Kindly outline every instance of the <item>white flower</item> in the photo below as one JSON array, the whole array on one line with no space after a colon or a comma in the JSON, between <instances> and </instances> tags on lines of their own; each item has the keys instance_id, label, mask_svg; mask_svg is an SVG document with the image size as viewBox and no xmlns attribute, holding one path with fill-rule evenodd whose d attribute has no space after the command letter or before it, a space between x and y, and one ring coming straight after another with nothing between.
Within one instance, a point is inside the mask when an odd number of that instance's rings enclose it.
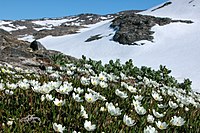
<instances>
[{"instance_id":1,"label":"white flower","mask_svg":"<svg viewBox=\"0 0 200 133\"><path fill-rule=\"evenodd\" d=\"M73 91L72 83L65 82L62 86L61 85L59 89L57 89L55 90L61 94L68 94L72 91Z\"/></svg>"},{"instance_id":2,"label":"white flower","mask_svg":"<svg viewBox=\"0 0 200 133\"><path fill-rule=\"evenodd\" d=\"M13 91L9 90L5 90L5 93L8 95L13 95L15 93Z\"/></svg>"},{"instance_id":3,"label":"white flower","mask_svg":"<svg viewBox=\"0 0 200 133\"><path fill-rule=\"evenodd\" d=\"M91 84L95 86L97 86L99 83L99 79L96 77L91 77Z\"/></svg>"},{"instance_id":4,"label":"white flower","mask_svg":"<svg viewBox=\"0 0 200 133\"><path fill-rule=\"evenodd\" d=\"M108 86L108 84L106 82L102 81L101 80L99 84L101 88L107 88Z\"/></svg>"},{"instance_id":5,"label":"white flower","mask_svg":"<svg viewBox=\"0 0 200 133\"><path fill-rule=\"evenodd\" d=\"M108 100L103 96L99 94L101 93L96 92L93 90L88 88L87 90L90 94L91 92L93 96L94 95L97 99L105 101Z\"/></svg>"},{"instance_id":6,"label":"white flower","mask_svg":"<svg viewBox=\"0 0 200 133\"><path fill-rule=\"evenodd\" d=\"M136 93L137 91L137 89L136 88L132 86L128 86L127 90L128 89L131 93Z\"/></svg>"},{"instance_id":7,"label":"white flower","mask_svg":"<svg viewBox=\"0 0 200 133\"><path fill-rule=\"evenodd\" d=\"M158 128L162 130L165 129L167 129L168 124L165 122L157 121L159 122L155 122Z\"/></svg>"},{"instance_id":8,"label":"white flower","mask_svg":"<svg viewBox=\"0 0 200 133\"><path fill-rule=\"evenodd\" d=\"M134 95L135 100L141 101L143 98L144 97L140 95L136 95L135 97Z\"/></svg>"},{"instance_id":9,"label":"white flower","mask_svg":"<svg viewBox=\"0 0 200 133\"><path fill-rule=\"evenodd\" d=\"M85 93L85 99L88 103L92 103L96 101L97 100L99 99L94 95L90 94L92 93L87 94L89 93Z\"/></svg>"},{"instance_id":10,"label":"white flower","mask_svg":"<svg viewBox=\"0 0 200 133\"><path fill-rule=\"evenodd\" d=\"M173 102L174 101L169 101L169 105L172 109L176 109L178 106L179 105Z\"/></svg>"},{"instance_id":11,"label":"white flower","mask_svg":"<svg viewBox=\"0 0 200 133\"><path fill-rule=\"evenodd\" d=\"M146 113L146 109L144 107L140 106L135 106L135 111L140 115L144 115Z\"/></svg>"},{"instance_id":12,"label":"white flower","mask_svg":"<svg viewBox=\"0 0 200 133\"><path fill-rule=\"evenodd\" d=\"M74 91L79 94L83 93L85 91L79 87L78 88L74 88Z\"/></svg>"},{"instance_id":13,"label":"white flower","mask_svg":"<svg viewBox=\"0 0 200 133\"><path fill-rule=\"evenodd\" d=\"M55 98L50 94L46 94L46 97L47 101L51 101Z\"/></svg>"},{"instance_id":14,"label":"white flower","mask_svg":"<svg viewBox=\"0 0 200 133\"><path fill-rule=\"evenodd\" d=\"M90 84L90 79L89 78L81 77L80 82L81 80L81 84L86 86Z\"/></svg>"},{"instance_id":15,"label":"white flower","mask_svg":"<svg viewBox=\"0 0 200 133\"><path fill-rule=\"evenodd\" d=\"M126 80L127 78L125 74L121 72L120 71L120 76L122 80Z\"/></svg>"},{"instance_id":16,"label":"white flower","mask_svg":"<svg viewBox=\"0 0 200 133\"><path fill-rule=\"evenodd\" d=\"M116 95L123 99L127 98L128 97L127 93L123 92L118 89L116 89L115 92Z\"/></svg>"},{"instance_id":17,"label":"white flower","mask_svg":"<svg viewBox=\"0 0 200 133\"><path fill-rule=\"evenodd\" d=\"M157 104L158 108L167 108L168 107L167 103L166 105L161 104Z\"/></svg>"},{"instance_id":18,"label":"white flower","mask_svg":"<svg viewBox=\"0 0 200 133\"><path fill-rule=\"evenodd\" d=\"M184 120L182 117L173 116L171 120L170 121L171 124L175 126L180 126L184 125L185 121Z\"/></svg>"},{"instance_id":19,"label":"white flower","mask_svg":"<svg viewBox=\"0 0 200 133\"><path fill-rule=\"evenodd\" d=\"M19 81L18 84L19 87L25 90L30 88L30 84L29 84L27 79L23 79L23 81Z\"/></svg>"},{"instance_id":20,"label":"white flower","mask_svg":"<svg viewBox=\"0 0 200 133\"><path fill-rule=\"evenodd\" d=\"M73 93L72 95L73 99L77 102L83 102L83 98L82 100L81 97L78 95L80 94L77 94Z\"/></svg>"},{"instance_id":21,"label":"white flower","mask_svg":"<svg viewBox=\"0 0 200 133\"><path fill-rule=\"evenodd\" d=\"M82 133L80 132L74 131L71 133Z\"/></svg>"},{"instance_id":22,"label":"white flower","mask_svg":"<svg viewBox=\"0 0 200 133\"><path fill-rule=\"evenodd\" d=\"M9 120L11 121L7 121L7 125L10 126L12 126L13 122L14 121Z\"/></svg>"},{"instance_id":23,"label":"white flower","mask_svg":"<svg viewBox=\"0 0 200 133\"><path fill-rule=\"evenodd\" d=\"M43 94L41 97L41 101L44 101L45 100L45 96Z\"/></svg>"},{"instance_id":24,"label":"white flower","mask_svg":"<svg viewBox=\"0 0 200 133\"><path fill-rule=\"evenodd\" d=\"M17 84L11 83L13 84L6 83L8 84L6 84L8 88L12 90L17 88Z\"/></svg>"},{"instance_id":25,"label":"white flower","mask_svg":"<svg viewBox=\"0 0 200 133\"><path fill-rule=\"evenodd\" d=\"M83 118L87 119L88 117L88 115L85 110L83 106L81 104L81 112L80 113Z\"/></svg>"},{"instance_id":26,"label":"white flower","mask_svg":"<svg viewBox=\"0 0 200 133\"><path fill-rule=\"evenodd\" d=\"M134 107L141 106L141 102L137 100L133 100L133 103Z\"/></svg>"},{"instance_id":27,"label":"white flower","mask_svg":"<svg viewBox=\"0 0 200 133\"><path fill-rule=\"evenodd\" d=\"M116 108L113 104L114 103L107 103L106 101L106 106L108 110L109 113L113 116L117 116L121 115L121 111L119 107Z\"/></svg>"},{"instance_id":28,"label":"white flower","mask_svg":"<svg viewBox=\"0 0 200 133\"><path fill-rule=\"evenodd\" d=\"M102 112L106 111L106 108L105 107L101 107L100 110Z\"/></svg>"},{"instance_id":29,"label":"white flower","mask_svg":"<svg viewBox=\"0 0 200 133\"><path fill-rule=\"evenodd\" d=\"M158 132L155 128L150 125L148 126L144 129L144 133L158 133Z\"/></svg>"},{"instance_id":30,"label":"white flower","mask_svg":"<svg viewBox=\"0 0 200 133\"><path fill-rule=\"evenodd\" d=\"M153 91L152 92L152 97L157 101L162 101L162 99L163 101L162 96L160 96L157 92Z\"/></svg>"},{"instance_id":31,"label":"white flower","mask_svg":"<svg viewBox=\"0 0 200 133\"><path fill-rule=\"evenodd\" d=\"M128 126L134 126L136 124L135 121L136 120L133 120L125 114L123 118L123 122Z\"/></svg>"},{"instance_id":32,"label":"white flower","mask_svg":"<svg viewBox=\"0 0 200 133\"><path fill-rule=\"evenodd\" d=\"M53 123L53 129L57 132L63 133L64 129L65 131L65 125L64 128L61 124Z\"/></svg>"},{"instance_id":33,"label":"white flower","mask_svg":"<svg viewBox=\"0 0 200 133\"><path fill-rule=\"evenodd\" d=\"M185 107L185 111L188 112L189 110L189 108Z\"/></svg>"},{"instance_id":34,"label":"white flower","mask_svg":"<svg viewBox=\"0 0 200 133\"><path fill-rule=\"evenodd\" d=\"M67 74L69 76L71 76L75 73L73 71L69 70L68 69Z\"/></svg>"},{"instance_id":35,"label":"white flower","mask_svg":"<svg viewBox=\"0 0 200 133\"><path fill-rule=\"evenodd\" d=\"M56 106L63 106L65 104L65 100L60 100L56 98L55 99L54 101L53 101Z\"/></svg>"},{"instance_id":36,"label":"white flower","mask_svg":"<svg viewBox=\"0 0 200 133\"><path fill-rule=\"evenodd\" d=\"M87 131L94 131L96 129L96 125L94 123L92 126L91 121L89 121L85 120L84 127Z\"/></svg>"},{"instance_id":37,"label":"white flower","mask_svg":"<svg viewBox=\"0 0 200 133\"><path fill-rule=\"evenodd\" d=\"M166 115L156 112L153 108L153 115L157 118L161 118L165 116Z\"/></svg>"},{"instance_id":38,"label":"white flower","mask_svg":"<svg viewBox=\"0 0 200 133\"><path fill-rule=\"evenodd\" d=\"M2 83L0 83L0 91L2 91L6 88L4 88L4 84Z\"/></svg>"},{"instance_id":39,"label":"white flower","mask_svg":"<svg viewBox=\"0 0 200 133\"><path fill-rule=\"evenodd\" d=\"M147 122L152 123L154 123L154 119L155 119L152 115L148 114L147 118Z\"/></svg>"},{"instance_id":40,"label":"white flower","mask_svg":"<svg viewBox=\"0 0 200 133\"><path fill-rule=\"evenodd\" d=\"M100 81L107 81L107 76L106 78L105 73L101 72L99 75L99 77L98 77Z\"/></svg>"}]
</instances>

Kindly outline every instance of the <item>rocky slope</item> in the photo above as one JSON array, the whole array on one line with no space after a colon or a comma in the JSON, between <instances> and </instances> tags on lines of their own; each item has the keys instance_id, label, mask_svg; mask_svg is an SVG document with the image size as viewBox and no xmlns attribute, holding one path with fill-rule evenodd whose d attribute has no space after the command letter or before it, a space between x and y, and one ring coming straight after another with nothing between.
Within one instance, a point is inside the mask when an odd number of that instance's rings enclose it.
<instances>
[{"instance_id":1,"label":"rocky slope","mask_svg":"<svg viewBox=\"0 0 200 133\"><path fill-rule=\"evenodd\" d=\"M43 69L45 69L46 66L49 66L53 64L53 62L51 58L51 56L59 54L61 54L60 52L51 50L48 50L42 46L43 45L36 41L30 43L26 41L19 40L8 32L2 29L0 29L0 58L0 63L8 63L14 66L19 66L19 67L32 69L37 71ZM65 56L66 60L74 60L76 59L69 56Z\"/></svg>"},{"instance_id":2,"label":"rocky slope","mask_svg":"<svg viewBox=\"0 0 200 133\"><path fill-rule=\"evenodd\" d=\"M35 39L39 39L45 37L49 35L56 36L60 36L68 34L73 34L78 32L80 28L87 27L87 25L94 24L98 22L110 19L113 19L120 15L134 13L139 11L135 10L132 10L130 11L125 11L114 14L103 15L91 14L81 14L74 16L69 16L58 18L48 18L29 20L14 20L16 21L8 20L1 20L0 23L0 29L3 29L11 34L17 38L27 41L32 41Z\"/></svg>"}]
</instances>

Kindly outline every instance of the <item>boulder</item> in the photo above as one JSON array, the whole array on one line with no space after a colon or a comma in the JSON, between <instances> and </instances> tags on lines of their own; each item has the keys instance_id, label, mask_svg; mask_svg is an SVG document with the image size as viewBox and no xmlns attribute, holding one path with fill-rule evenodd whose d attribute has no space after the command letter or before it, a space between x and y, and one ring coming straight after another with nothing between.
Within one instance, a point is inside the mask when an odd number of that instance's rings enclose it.
<instances>
[{"instance_id":1,"label":"boulder","mask_svg":"<svg viewBox=\"0 0 200 133\"><path fill-rule=\"evenodd\" d=\"M36 41L31 42L30 47L33 51L42 50L46 50L46 48L39 42L35 40Z\"/></svg>"}]
</instances>

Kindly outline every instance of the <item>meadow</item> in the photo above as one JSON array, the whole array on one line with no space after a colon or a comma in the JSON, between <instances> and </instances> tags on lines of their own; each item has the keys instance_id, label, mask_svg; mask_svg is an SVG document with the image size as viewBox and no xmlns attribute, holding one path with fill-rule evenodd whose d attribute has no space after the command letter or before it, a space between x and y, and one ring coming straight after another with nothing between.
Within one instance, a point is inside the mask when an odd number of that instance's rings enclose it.
<instances>
[{"instance_id":1,"label":"meadow","mask_svg":"<svg viewBox=\"0 0 200 133\"><path fill-rule=\"evenodd\" d=\"M102 65L101 61L95 61L91 59L87 59L84 56L78 61L71 62L63 60L62 56L53 56L54 63L57 67L50 66L43 72L36 72L31 70L27 70L7 64L0 65L0 132L7 133L13 132L14 133L49 133L54 132L73 133L84 132L113 133L117 132L124 133L172 133L200 133L200 94L191 90L191 81L187 78L183 83L179 83L176 79L170 75L170 71L164 66L160 66L160 70L153 70L147 67L143 67L139 68L134 65L132 59L121 65L120 60L111 61L107 64Z\"/></svg>"}]
</instances>

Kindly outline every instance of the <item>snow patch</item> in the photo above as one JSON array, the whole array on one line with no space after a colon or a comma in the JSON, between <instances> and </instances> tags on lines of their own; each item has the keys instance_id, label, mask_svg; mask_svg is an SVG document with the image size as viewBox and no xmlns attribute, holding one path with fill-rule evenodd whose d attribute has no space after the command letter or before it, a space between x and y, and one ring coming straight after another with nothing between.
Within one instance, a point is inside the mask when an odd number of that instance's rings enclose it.
<instances>
[{"instance_id":1,"label":"snow patch","mask_svg":"<svg viewBox=\"0 0 200 133\"><path fill-rule=\"evenodd\" d=\"M57 50L80 59L82 55L97 60L102 60L103 63L108 63L109 60L114 59L119 59L124 62L132 58L136 66L148 66L158 70L159 65L165 65L172 70L172 75L176 77L180 80L182 80L185 78L190 78L193 82L192 86L195 91L200 91L200 64L199 60L200 54L200 46L199 44L200 40L199 35L200 29L199 27L200 23L188 24L178 23L174 23L164 26L160 26L156 25L151 30L155 32L154 37L154 43L147 41L141 41L138 43L145 43L145 45L139 46L134 46L122 45L111 40L115 32L110 27L111 21L105 21L89 26L89 28L80 29L80 33L71 35L67 35L58 37L49 36L39 40L45 47L50 49ZM85 42L85 40L92 36L97 34L101 34L104 38L90 42Z\"/></svg>"},{"instance_id":2,"label":"snow patch","mask_svg":"<svg viewBox=\"0 0 200 133\"><path fill-rule=\"evenodd\" d=\"M78 19L79 18L70 18L72 19L68 19L54 20L49 20L37 21L33 21L32 23L43 26L49 26L47 27L55 26L59 26L63 23L74 21Z\"/></svg>"}]
</instances>

